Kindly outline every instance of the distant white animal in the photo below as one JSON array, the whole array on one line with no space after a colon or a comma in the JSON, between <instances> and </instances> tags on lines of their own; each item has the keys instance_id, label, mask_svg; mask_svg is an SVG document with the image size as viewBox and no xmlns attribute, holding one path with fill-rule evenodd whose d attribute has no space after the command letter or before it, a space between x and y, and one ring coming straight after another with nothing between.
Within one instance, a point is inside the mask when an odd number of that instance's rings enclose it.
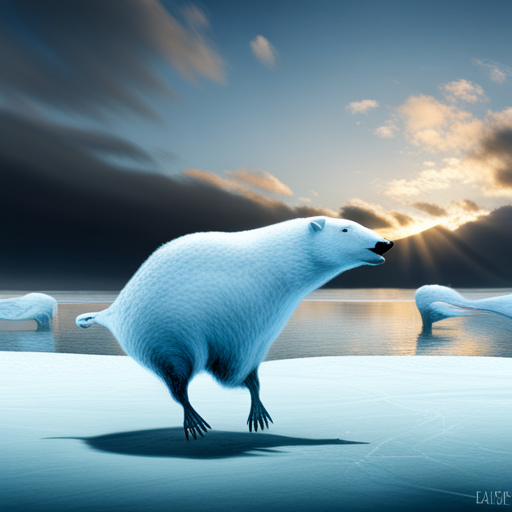
<instances>
[{"instance_id":1,"label":"distant white animal","mask_svg":"<svg viewBox=\"0 0 512 512\"><path fill-rule=\"evenodd\" d=\"M48 295L40 293L31 293L18 298L0 300L0 320L13 320L18 321L34 319L40 331L48 331L52 329L53 321L53 317L57 315L58 306L56 300L52 297Z\"/></svg>"},{"instance_id":2,"label":"distant white animal","mask_svg":"<svg viewBox=\"0 0 512 512\"><path fill-rule=\"evenodd\" d=\"M435 285L426 285L418 289L415 294L415 301L422 318L424 332L431 332L433 323L447 318L488 313L506 317L512 319L512 294L505 295L477 300L468 300L451 288Z\"/></svg>"},{"instance_id":3,"label":"distant white animal","mask_svg":"<svg viewBox=\"0 0 512 512\"><path fill-rule=\"evenodd\" d=\"M127 284L111 307L98 313L85 313L76 318L77 325L86 328L95 323L108 327L127 354L152 371L164 381L173 397L184 408L184 428L187 439L211 428L190 405L187 390L190 379L200 371L207 371L221 384L228 387L247 387L251 396L251 407L248 422L250 432L272 419L259 399L258 367L297 306L306 295L344 271L363 265L377 265L384 262L383 256L394 244L372 231L352 221L320 217L291 220L259 229L232 233L216 232L198 233L182 237L164 245L151 255Z\"/></svg>"}]
</instances>

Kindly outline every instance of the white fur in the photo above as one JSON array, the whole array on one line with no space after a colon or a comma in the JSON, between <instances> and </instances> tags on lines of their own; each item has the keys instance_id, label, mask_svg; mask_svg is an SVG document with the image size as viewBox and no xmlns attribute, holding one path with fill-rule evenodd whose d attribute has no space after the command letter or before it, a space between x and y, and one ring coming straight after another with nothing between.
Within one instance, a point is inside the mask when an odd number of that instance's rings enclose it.
<instances>
[{"instance_id":1,"label":"white fur","mask_svg":"<svg viewBox=\"0 0 512 512\"><path fill-rule=\"evenodd\" d=\"M19 321L32 319L36 321L39 330L47 331L52 329L53 318L57 313L57 301L52 297L48 295L40 293L31 293L21 297L10 299L0 300L0 320L12 320Z\"/></svg>"},{"instance_id":2,"label":"white fur","mask_svg":"<svg viewBox=\"0 0 512 512\"><path fill-rule=\"evenodd\" d=\"M233 233L211 232L188 235L166 244L153 253L127 284L111 307L101 312L80 315L76 323L83 328L96 322L109 328L127 353L140 363L158 373L158 365L171 360L176 368L183 361L191 361L194 374L205 369L209 358L216 357L228 363L230 373L222 378L215 375L223 384L231 387L240 386L249 373L263 361L269 349L302 299L309 293L342 272L363 265L379 265L385 258L370 251L378 242L387 242L376 233L348 220L315 217L307 219L296 219L254 230Z\"/></svg>"},{"instance_id":3,"label":"white fur","mask_svg":"<svg viewBox=\"0 0 512 512\"><path fill-rule=\"evenodd\" d=\"M487 313L512 318L512 294L505 295L477 300L468 300L451 288L437 285L426 285L418 289L415 294L415 301L422 318L424 331L430 332L433 323L447 318L470 315L475 315Z\"/></svg>"}]
</instances>

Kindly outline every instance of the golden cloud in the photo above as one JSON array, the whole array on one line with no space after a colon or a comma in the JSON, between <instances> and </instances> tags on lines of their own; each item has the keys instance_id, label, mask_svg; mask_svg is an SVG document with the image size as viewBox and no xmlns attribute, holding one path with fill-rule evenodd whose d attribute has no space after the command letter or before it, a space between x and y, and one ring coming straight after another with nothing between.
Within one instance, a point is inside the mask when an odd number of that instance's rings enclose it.
<instances>
[{"instance_id":1,"label":"golden cloud","mask_svg":"<svg viewBox=\"0 0 512 512\"><path fill-rule=\"evenodd\" d=\"M389 120L386 124L381 126L376 129L374 133L381 138L393 138L398 130L398 126Z\"/></svg>"},{"instance_id":2,"label":"golden cloud","mask_svg":"<svg viewBox=\"0 0 512 512\"><path fill-rule=\"evenodd\" d=\"M268 67L274 67L278 56L277 52L271 43L264 36L258 35L255 39L250 42L251 49L256 58L263 64Z\"/></svg>"},{"instance_id":3,"label":"golden cloud","mask_svg":"<svg viewBox=\"0 0 512 512\"><path fill-rule=\"evenodd\" d=\"M443 103L431 96L420 95L409 97L404 104L397 108L397 112L405 127L404 131L407 139L414 145L419 147L423 150L432 153L451 151L458 152L471 149L481 136L484 124L470 113L455 106Z\"/></svg>"},{"instance_id":4,"label":"golden cloud","mask_svg":"<svg viewBox=\"0 0 512 512\"><path fill-rule=\"evenodd\" d=\"M483 88L477 84L461 78L460 80L451 82L441 87L441 89L444 93L449 101L455 102L461 100L470 103L475 103L484 101L488 101L488 99L485 95Z\"/></svg>"},{"instance_id":5,"label":"golden cloud","mask_svg":"<svg viewBox=\"0 0 512 512\"><path fill-rule=\"evenodd\" d=\"M184 175L207 183L215 187L237 192L245 195L250 193L250 191L235 181L226 179L212 172L198 169L186 169L182 171Z\"/></svg>"},{"instance_id":6,"label":"golden cloud","mask_svg":"<svg viewBox=\"0 0 512 512\"><path fill-rule=\"evenodd\" d=\"M486 197L512 197L512 108L507 108L500 112L488 111L484 119L478 119L471 113L456 106L444 103L431 96L420 95L409 97L396 111L395 118L387 122L401 121L404 135L412 144L429 153L450 152L457 154L457 158L444 158L438 167L433 161L424 161L424 169L413 179L396 179L389 182L383 187L383 194L396 198L411 197L439 190L445 190L457 183L479 188ZM475 84L461 85L460 81L447 84L448 89L460 95L468 94L475 89Z\"/></svg>"},{"instance_id":7,"label":"golden cloud","mask_svg":"<svg viewBox=\"0 0 512 512\"><path fill-rule=\"evenodd\" d=\"M471 212L477 212L483 209L474 201L467 199L465 199L459 202L460 206L466 211Z\"/></svg>"},{"instance_id":8,"label":"golden cloud","mask_svg":"<svg viewBox=\"0 0 512 512\"><path fill-rule=\"evenodd\" d=\"M347 105L346 108L348 110L353 114L365 114L371 110L379 107L379 103L375 100L365 99L357 102L352 102Z\"/></svg>"},{"instance_id":9,"label":"golden cloud","mask_svg":"<svg viewBox=\"0 0 512 512\"><path fill-rule=\"evenodd\" d=\"M311 205L307 205L291 206L282 201L267 197L248 188L244 183L256 186L272 192L278 190L291 191L287 186L283 184L269 173L260 170L255 176L247 170L235 171L224 171L237 179L227 179L212 172L198 169L185 169L181 173L187 177L204 182L213 187L219 188L245 197L270 209L277 209L281 208L287 210L294 211L299 215L306 216L323 215L331 217L339 217L338 213L330 209ZM263 177L263 182L258 182L253 176L259 177ZM301 202L309 202L304 200L305 198L301 198ZM276 186L276 183L281 185Z\"/></svg>"},{"instance_id":10,"label":"golden cloud","mask_svg":"<svg viewBox=\"0 0 512 512\"><path fill-rule=\"evenodd\" d=\"M429 167L420 172L417 177L411 180L399 179L390 181L383 192L387 195L396 198L417 196L425 192L447 189L452 186L453 182L459 182L474 185L481 181L482 175L475 167L457 158L447 158L442 160L443 166L439 169Z\"/></svg>"},{"instance_id":11,"label":"golden cloud","mask_svg":"<svg viewBox=\"0 0 512 512\"><path fill-rule=\"evenodd\" d=\"M225 171L225 173L232 177L237 181L269 191L281 195L292 196L293 194L291 189L274 176L266 171L258 170L239 169L235 171Z\"/></svg>"},{"instance_id":12,"label":"golden cloud","mask_svg":"<svg viewBox=\"0 0 512 512\"><path fill-rule=\"evenodd\" d=\"M426 202L415 202L412 206L417 209L426 213L431 216L436 217L444 217L448 215L447 210L435 204Z\"/></svg>"}]
</instances>

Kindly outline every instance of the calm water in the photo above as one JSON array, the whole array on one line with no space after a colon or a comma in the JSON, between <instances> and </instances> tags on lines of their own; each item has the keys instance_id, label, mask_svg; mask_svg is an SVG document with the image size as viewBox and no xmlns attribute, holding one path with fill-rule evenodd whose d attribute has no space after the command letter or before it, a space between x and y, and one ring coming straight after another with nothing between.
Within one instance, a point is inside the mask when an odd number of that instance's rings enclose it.
<instances>
[{"instance_id":1,"label":"calm water","mask_svg":"<svg viewBox=\"0 0 512 512\"><path fill-rule=\"evenodd\" d=\"M274 359L342 355L456 355L512 357L512 320L485 315L448 319L434 325L432 336L421 334L421 320L414 302L414 290L386 289L334 290L317 290L305 299L297 309L283 332L270 349L267 359ZM116 297L116 293L96 292L46 292L59 300L59 313L54 322L53 332L36 332L34 321L18 322L0 321L0 350L117 355L125 354L107 328L95 325L84 331L75 326L75 317L83 312L98 311L108 307ZM460 289L460 293L470 299L478 299L512 292L512 289ZM22 292L0 292L0 299L23 295Z\"/></svg>"}]
</instances>

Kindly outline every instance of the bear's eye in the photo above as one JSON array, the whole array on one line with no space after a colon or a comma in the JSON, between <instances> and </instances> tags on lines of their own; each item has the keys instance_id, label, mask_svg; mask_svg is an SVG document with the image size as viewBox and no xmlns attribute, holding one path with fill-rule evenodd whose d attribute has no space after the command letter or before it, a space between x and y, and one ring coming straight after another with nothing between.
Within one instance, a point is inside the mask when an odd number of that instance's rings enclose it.
<instances>
[{"instance_id":1,"label":"bear's eye","mask_svg":"<svg viewBox=\"0 0 512 512\"><path fill-rule=\"evenodd\" d=\"M345 228L340 231L344 232L348 232L348 230L349 229Z\"/></svg>"}]
</instances>

